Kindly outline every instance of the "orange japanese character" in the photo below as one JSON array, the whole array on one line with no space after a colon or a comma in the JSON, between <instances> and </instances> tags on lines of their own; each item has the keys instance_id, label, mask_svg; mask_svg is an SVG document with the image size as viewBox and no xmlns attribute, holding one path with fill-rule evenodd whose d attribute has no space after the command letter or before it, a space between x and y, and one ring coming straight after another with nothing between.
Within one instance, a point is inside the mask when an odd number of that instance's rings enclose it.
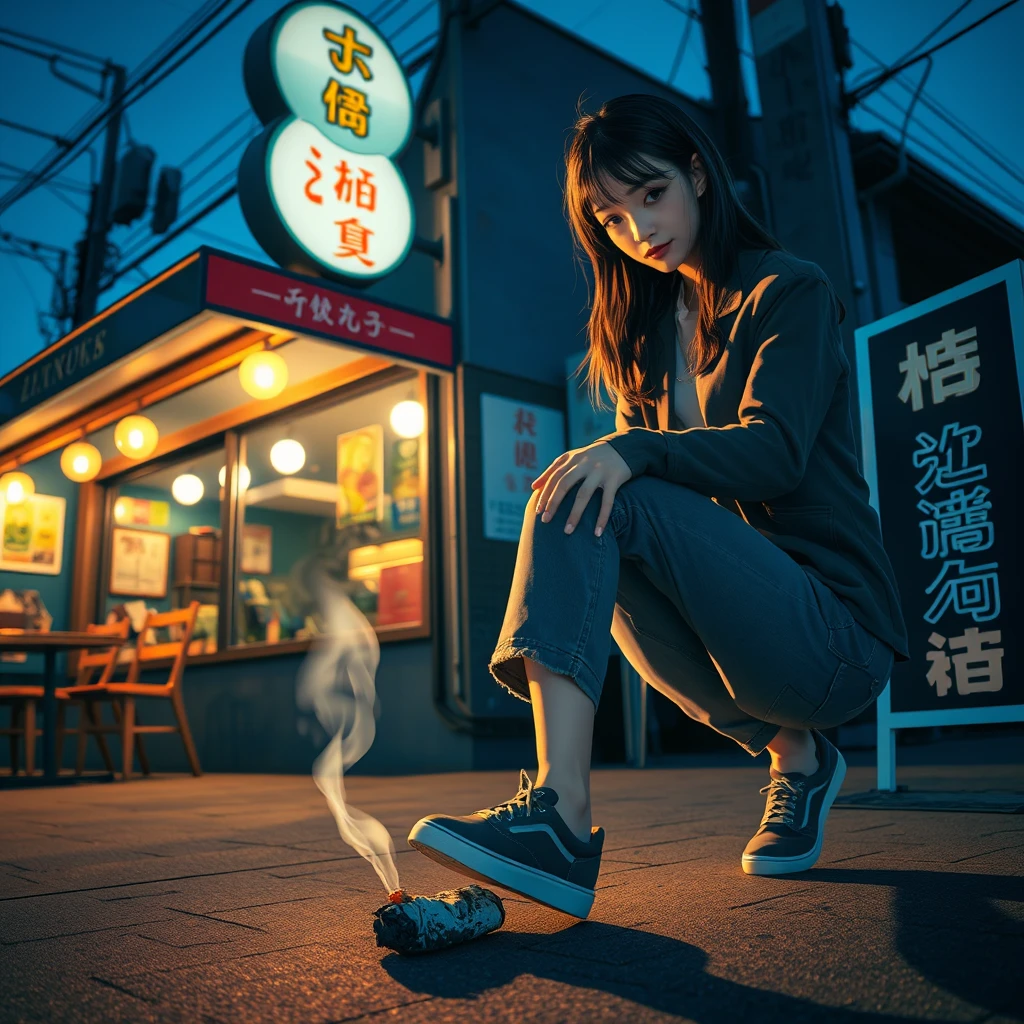
<instances>
[{"instance_id":1,"label":"orange japanese character","mask_svg":"<svg viewBox=\"0 0 1024 1024\"><path fill-rule=\"evenodd\" d=\"M373 231L360 224L357 218L353 217L342 221L334 221L340 229L340 238L339 249L334 255L341 258L356 257L364 266L374 266L374 261L365 258L368 253L369 236L373 234Z\"/></svg>"},{"instance_id":2,"label":"orange japanese character","mask_svg":"<svg viewBox=\"0 0 1024 1024\"><path fill-rule=\"evenodd\" d=\"M357 41L354 29L350 26L345 26L342 36L324 28L323 35L327 40L340 46L341 51L330 50L329 55L334 66L341 74L350 74L354 65L360 72L365 81L372 80L372 74L368 66L357 53L368 57L372 56L372 48Z\"/></svg>"},{"instance_id":3,"label":"orange japanese character","mask_svg":"<svg viewBox=\"0 0 1024 1024\"><path fill-rule=\"evenodd\" d=\"M344 87L334 79L330 79L322 95L322 100L327 108L326 116L329 123L352 130L355 135L362 138L368 134L368 119L371 112L366 102L366 94L350 87Z\"/></svg>"},{"instance_id":4,"label":"orange japanese character","mask_svg":"<svg viewBox=\"0 0 1024 1024\"><path fill-rule=\"evenodd\" d=\"M334 188L337 199L342 202L352 203L354 190L356 206L374 212L376 208L377 186L370 180L374 173L364 168L359 168L359 179L353 179L347 162L342 161L335 168L339 176Z\"/></svg>"},{"instance_id":5,"label":"orange japanese character","mask_svg":"<svg viewBox=\"0 0 1024 1024\"><path fill-rule=\"evenodd\" d=\"M322 173L317 165L308 159L305 162L306 166L312 171L312 175L305 185L304 193L311 202L322 205L323 199L322 195L311 191L312 186L322 177ZM321 153L314 147L310 145L310 152L318 161L321 157Z\"/></svg>"}]
</instances>

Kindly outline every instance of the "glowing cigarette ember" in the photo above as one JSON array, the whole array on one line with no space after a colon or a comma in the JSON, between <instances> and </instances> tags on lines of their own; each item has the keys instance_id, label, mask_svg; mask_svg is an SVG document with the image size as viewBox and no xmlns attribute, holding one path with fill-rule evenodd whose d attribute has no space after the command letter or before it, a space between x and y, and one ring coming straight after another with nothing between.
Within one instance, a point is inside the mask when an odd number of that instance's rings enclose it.
<instances>
[{"instance_id":1,"label":"glowing cigarette ember","mask_svg":"<svg viewBox=\"0 0 1024 1024\"><path fill-rule=\"evenodd\" d=\"M402 954L416 954L444 949L482 936L501 927L506 917L501 899L493 892L477 885L470 885L463 888L441 892L432 897L412 896L399 889L391 892L387 903L374 912L373 928L378 946L385 947Z\"/></svg>"}]
</instances>

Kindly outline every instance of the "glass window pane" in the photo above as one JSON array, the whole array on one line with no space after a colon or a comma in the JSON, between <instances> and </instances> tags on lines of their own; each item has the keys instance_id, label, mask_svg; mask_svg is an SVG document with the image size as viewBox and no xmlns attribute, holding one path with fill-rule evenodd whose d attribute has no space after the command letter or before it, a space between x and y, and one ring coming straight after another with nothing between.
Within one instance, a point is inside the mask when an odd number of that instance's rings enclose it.
<instances>
[{"instance_id":1,"label":"glass window pane","mask_svg":"<svg viewBox=\"0 0 1024 1024\"><path fill-rule=\"evenodd\" d=\"M117 486L110 532L108 587L102 606L108 622L128 615L135 630L140 629L147 610L164 611L187 607L192 600L201 602L190 653L209 653L216 650L221 564L221 488L219 477L226 462L221 448L171 464L163 463Z\"/></svg>"},{"instance_id":2,"label":"glass window pane","mask_svg":"<svg viewBox=\"0 0 1024 1024\"><path fill-rule=\"evenodd\" d=\"M423 515L426 445L418 380L411 378L304 413L250 431L244 436L245 470L240 469L244 523L239 538L235 643L243 644L280 642L314 637L320 629L314 592L316 570L326 566L380 632L423 624Z\"/></svg>"}]
</instances>

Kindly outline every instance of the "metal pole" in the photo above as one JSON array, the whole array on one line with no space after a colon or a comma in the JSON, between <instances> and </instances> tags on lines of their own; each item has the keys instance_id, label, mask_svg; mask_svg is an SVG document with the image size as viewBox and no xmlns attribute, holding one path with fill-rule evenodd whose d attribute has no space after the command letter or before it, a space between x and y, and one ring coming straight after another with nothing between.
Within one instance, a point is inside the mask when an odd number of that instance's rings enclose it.
<instances>
[{"instance_id":1,"label":"metal pole","mask_svg":"<svg viewBox=\"0 0 1024 1024\"><path fill-rule=\"evenodd\" d=\"M701 0L701 26L704 37L708 71L716 113L718 132L718 142L734 178L742 182L749 182L753 146L746 98L740 65L736 14L733 0Z\"/></svg>"},{"instance_id":2,"label":"metal pole","mask_svg":"<svg viewBox=\"0 0 1024 1024\"><path fill-rule=\"evenodd\" d=\"M94 189L89 211L89 218L80 259L73 318L74 326L82 323L94 316L98 299L100 280L103 272L116 172L122 114L122 103L126 81L126 68L109 62L106 69L112 80L109 104L110 115L107 124L102 169L99 183Z\"/></svg>"}]
</instances>

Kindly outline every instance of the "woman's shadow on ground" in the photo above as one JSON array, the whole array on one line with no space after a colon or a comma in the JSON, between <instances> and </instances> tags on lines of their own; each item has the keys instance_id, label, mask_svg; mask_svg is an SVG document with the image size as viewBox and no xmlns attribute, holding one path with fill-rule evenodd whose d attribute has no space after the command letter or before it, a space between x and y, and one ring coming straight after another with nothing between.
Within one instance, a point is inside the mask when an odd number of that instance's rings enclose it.
<instances>
[{"instance_id":1,"label":"woman's shadow on ground","mask_svg":"<svg viewBox=\"0 0 1024 1024\"><path fill-rule=\"evenodd\" d=\"M524 975L615 995L660 1012L678 1014L703 1024L732 1024L735 1020L778 1021L821 1020L824 1015L837 1024L909 1020L907 1016L860 1011L766 990L718 977L707 972L708 956L700 947L656 933L588 920L551 935L501 931L477 943L422 957L384 956L382 967L409 990L444 998L474 999L486 996ZM1021 1005L1022 985L1019 968L1024 952L1024 919L1007 915L998 903L1024 904L1024 878L947 872L844 870L826 867L796 878L815 883L832 883L821 891L834 903L840 898L863 900L868 913L879 916L878 898L893 900L887 916L896 923L896 946L901 959L934 986L991 1013L1010 1013ZM809 953L819 955L823 974L846 966L851 982L838 996L868 1004L877 1002L877 953L860 957L856 949L837 949L823 939L818 950L811 935L797 960L806 965ZM787 950L767 944L762 955L776 966ZM877 895L834 888L836 884L881 887ZM578 1019L586 1019L598 1006L588 1006L582 992ZM814 928L814 915L806 914L809 930ZM909 1010L916 1018L920 1005Z\"/></svg>"}]
</instances>

